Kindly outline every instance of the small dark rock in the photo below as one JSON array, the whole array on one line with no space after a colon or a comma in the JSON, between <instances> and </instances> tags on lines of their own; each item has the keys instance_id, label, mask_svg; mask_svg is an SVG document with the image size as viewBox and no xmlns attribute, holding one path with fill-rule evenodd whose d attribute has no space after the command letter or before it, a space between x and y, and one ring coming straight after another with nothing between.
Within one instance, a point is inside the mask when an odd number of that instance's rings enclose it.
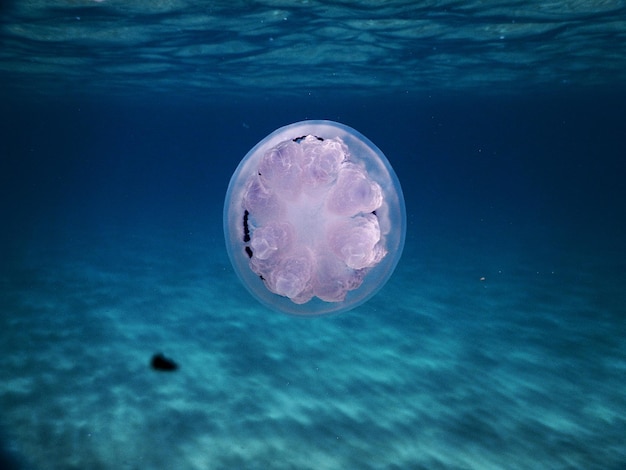
<instances>
[{"instance_id":1,"label":"small dark rock","mask_svg":"<svg viewBox=\"0 0 626 470\"><path fill-rule=\"evenodd\" d=\"M154 370L163 371L173 371L178 369L178 366L173 360L166 357L161 353L153 354L151 361L151 366Z\"/></svg>"}]
</instances>

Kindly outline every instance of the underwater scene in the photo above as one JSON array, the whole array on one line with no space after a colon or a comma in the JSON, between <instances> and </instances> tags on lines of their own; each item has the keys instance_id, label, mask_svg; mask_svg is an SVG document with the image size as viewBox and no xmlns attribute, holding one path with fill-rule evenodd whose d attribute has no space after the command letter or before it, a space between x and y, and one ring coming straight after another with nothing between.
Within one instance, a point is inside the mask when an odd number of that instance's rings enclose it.
<instances>
[{"instance_id":1,"label":"underwater scene","mask_svg":"<svg viewBox=\"0 0 626 470\"><path fill-rule=\"evenodd\" d=\"M626 469L626 3L622 1L367 1L14 0L0 3L0 470L212 469L292 470L411 469L422 470Z\"/></svg>"}]
</instances>

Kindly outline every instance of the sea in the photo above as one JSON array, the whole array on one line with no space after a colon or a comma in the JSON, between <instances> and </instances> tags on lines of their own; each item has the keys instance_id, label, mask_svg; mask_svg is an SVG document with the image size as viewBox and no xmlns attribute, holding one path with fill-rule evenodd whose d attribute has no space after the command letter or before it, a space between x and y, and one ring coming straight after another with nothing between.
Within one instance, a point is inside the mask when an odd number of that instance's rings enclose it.
<instances>
[{"instance_id":1,"label":"sea","mask_svg":"<svg viewBox=\"0 0 626 470\"><path fill-rule=\"evenodd\" d=\"M424 0L2 0L0 7L0 469L5 470L440 470L620 470L626 463L626 0ZM223 228L224 201L231 176L249 150L279 127L306 120L332 120L356 129L383 151L398 177L406 208L406 241L395 271L374 297L349 311L336 314L297 316L262 305L245 287L229 259Z\"/></svg>"}]
</instances>

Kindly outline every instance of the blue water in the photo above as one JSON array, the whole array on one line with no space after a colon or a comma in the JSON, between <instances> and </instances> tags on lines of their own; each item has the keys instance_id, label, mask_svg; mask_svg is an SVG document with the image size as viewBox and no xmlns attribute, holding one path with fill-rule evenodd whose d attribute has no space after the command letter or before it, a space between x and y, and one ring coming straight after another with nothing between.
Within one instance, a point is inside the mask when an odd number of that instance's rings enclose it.
<instances>
[{"instance_id":1,"label":"blue water","mask_svg":"<svg viewBox=\"0 0 626 470\"><path fill-rule=\"evenodd\" d=\"M626 464L626 159L626 95L623 90L624 38L619 28L622 2L506 6L441 4L407 10L409 2L390 2L386 9L367 1L344 6L312 1L290 7L266 0L246 9L169 2L131 7L110 2L2 4L0 129L0 469L622 469ZM229 262L222 229L222 210L228 182L239 162L256 143L278 127L306 119L330 119L354 127L382 149L399 177L405 195L408 224L405 251L392 278L376 296L351 312L311 318L295 317L268 310L247 293ZM164 373L150 368L151 356L160 352L178 364L178 370ZM500 48L500 37L516 33L515 40ZM493 42L480 38L496 30Z\"/></svg>"}]
</instances>

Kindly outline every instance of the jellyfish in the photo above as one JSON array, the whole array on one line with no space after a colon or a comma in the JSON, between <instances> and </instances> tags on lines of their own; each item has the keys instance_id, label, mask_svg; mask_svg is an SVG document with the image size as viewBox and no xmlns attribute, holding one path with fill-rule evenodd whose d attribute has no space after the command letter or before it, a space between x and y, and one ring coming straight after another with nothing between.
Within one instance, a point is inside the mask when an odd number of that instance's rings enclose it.
<instances>
[{"instance_id":1,"label":"jellyfish","mask_svg":"<svg viewBox=\"0 0 626 470\"><path fill-rule=\"evenodd\" d=\"M391 276L401 256L405 240L406 226L405 205L399 181L389 162L380 149L356 130L336 121L301 121L278 129L259 142L242 160L230 180L224 207L224 231L228 255L239 278L250 293L263 304L271 309L291 314L309 316L347 311L361 305L378 292Z\"/></svg>"}]
</instances>

